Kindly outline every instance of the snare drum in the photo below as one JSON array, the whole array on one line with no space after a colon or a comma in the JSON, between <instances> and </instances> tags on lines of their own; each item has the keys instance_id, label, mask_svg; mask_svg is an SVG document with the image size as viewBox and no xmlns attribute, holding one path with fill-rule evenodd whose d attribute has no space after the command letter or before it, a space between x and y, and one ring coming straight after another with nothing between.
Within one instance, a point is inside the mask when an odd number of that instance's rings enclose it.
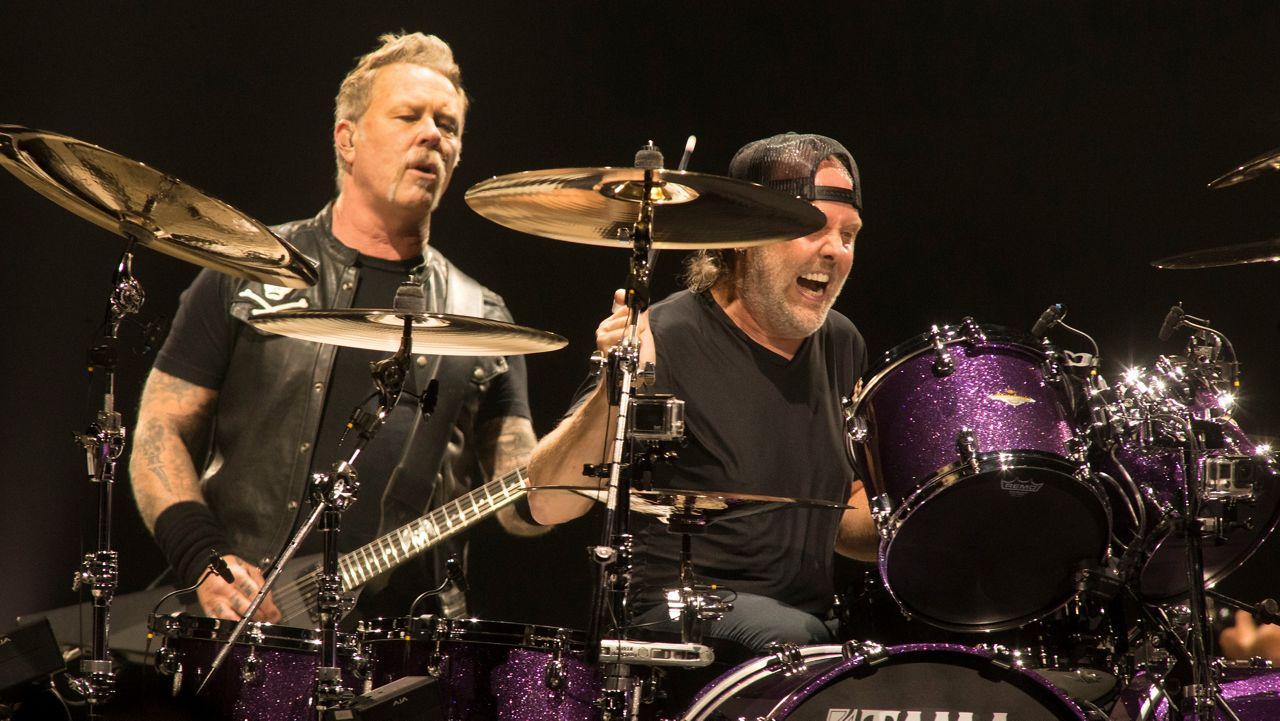
<instances>
[{"instance_id":1,"label":"snare drum","mask_svg":"<svg viewBox=\"0 0 1280 721\"><path fill-rule=\"evenodd\" d=\"M257 622L248 625L223 663L198 697L193 697L238 622L181 614L152 618L149 628L162 639L155 661L158 672L172 677L172 692L174 696L187 698L196 715L203 718L243 721L311 721L315 718L314 689L316 670L319 662L321 641L318 631ZM356 650L355 638L348 633L339 636L339 660L344 669L343 684L359 693L359 681L349 673Z\"/></svg>"},{"instance_id":2,"label":"snare drum","mask_svg":"<svg viewBox=\"0 0 1280 721\"><path fill-rule=\"evenodd\" d=\"M951 719L1039 721L1084 721L1085 717L1072 701L1035 673L1019 669L988 652L959 645L929 644L886 648L870 646L809 646L750 661L727 672L702 691L680 719L684 721L724 721L741 718L800 721L828 721L832 719Z\"/></svg>"},{"instance_id":3,"label":"snare drum","mask_svg":"<svg viewBox=\"0 0 1280 721\"><path fill-rule=\"evenodd\" d=\"M581 661L584 641L579 633L559 628L469 619L451 619L423 616L415 618L376 619L360 623L359 634L374 687L408 675L429 675L440 679L449 719L485 721L590 721L593 717L593 705L600 695L601 683L596 671Z\"/></svg>"},{"instance_id":4,"label":"snare drum","mask_svg":"<svg viewBox=\"0 0 1280 721\"><path fill-rule=\"evenodd\" d=\"M1110 511L1106 494L1087 471L1084 447L1068 409L1069 395L1058 374L1052 349L1019 332L966 320L962 325L938 328L894 348L868 373L850 411L849 446L871 497L872 513L882 534L878 563L886 586L905 614L939 627L962 632L1009 629L1047 615L1067 603L1077 592L1075 577L1080 568L1100 565L1109 551Z\"/></svg>"}]
</instances>

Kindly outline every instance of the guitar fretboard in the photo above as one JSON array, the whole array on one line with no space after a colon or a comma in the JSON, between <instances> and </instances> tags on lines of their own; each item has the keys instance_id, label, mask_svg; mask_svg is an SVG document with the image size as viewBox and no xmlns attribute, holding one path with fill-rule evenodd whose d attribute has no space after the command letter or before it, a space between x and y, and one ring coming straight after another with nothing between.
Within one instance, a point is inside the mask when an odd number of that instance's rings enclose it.
<instances>
[{"instance_id":1,"label":"guitar fretboard","mask_svg":"<svg viewBox=\"0 0 1280 721\"><path fill-rule=\"evenodd\" d=\"M439 542L463 530L484 517L519 498L525 492L526 474L522 468L451 501L424 516L373 541L339 558L339 569L344 592L358 587L381 573L388 571Z\"/></svg>"}]
</instances>

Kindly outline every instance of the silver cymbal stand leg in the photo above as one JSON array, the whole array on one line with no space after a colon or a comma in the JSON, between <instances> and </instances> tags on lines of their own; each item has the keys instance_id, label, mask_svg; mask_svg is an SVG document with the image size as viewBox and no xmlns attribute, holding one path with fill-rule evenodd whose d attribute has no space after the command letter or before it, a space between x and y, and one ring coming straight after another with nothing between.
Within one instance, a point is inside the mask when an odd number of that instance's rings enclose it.
<instances>
[{"instance_id":1,"label":"silver cymbal stand leg","mask_svg":"<svg viewBox=\"0 0 1280 721\"><path fill-rule=\"evenodd\" d=\"M100 342L89 351L90 368L102 368L105 381L102 407L95 420L83 434L77 434L76 439L85 450L89 480L99 486L97 550L86 555L73 579L73 590L88 588L93 602L93 628L92 655L80 661L80 675L72 679L71 686L88 704L90 718L97 716L97 707L109 700L115 690L115 677L109 653L109 625L110 607L118 582L118 553L111 548L111 521L116 465L125 447L126 430L121 415L115 408L115 375L119 329L124 319L140 310L145 299L145 293L131 271L133 241L131 240L122 255L115 273L105 323L106 331Z\"/></svg>"}]
</instances>

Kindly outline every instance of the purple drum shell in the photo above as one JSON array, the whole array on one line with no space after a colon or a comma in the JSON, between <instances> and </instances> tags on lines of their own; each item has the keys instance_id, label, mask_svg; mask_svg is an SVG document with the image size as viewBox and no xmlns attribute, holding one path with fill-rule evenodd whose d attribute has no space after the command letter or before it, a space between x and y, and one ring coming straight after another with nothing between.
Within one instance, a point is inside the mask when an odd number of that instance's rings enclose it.
<instances>
[{"instance_id":1,"label":"purple drum shell","mask_svg":"<svg viewBox=\"0 0 1280 721\"><path fill-rule=\"evenodd\" d=\"M1274 721L1280 718L1280 671L1273 669L1232 669L1225 672L1225 679L1219 682L1220 689L1230 708L1244 721ZM1170 714L1170 699L1161 686L1154 683L1150 677L1138 676L1122 693L1112 717L1115 721L1168 721ZM1215 709L1214 719L1227 721L1221 711Z\"/></svg>"},{"instance_id":2,"label":"purple drum shell","mask_svg":"<svg viewBox=\"0 0 1280 721\"><path fill-rule=\"evenodd\" d=\"M1048 355L1020 333L985 326L986 339L970 343L950 327L943 332L954 370L940 375L934 371L936 357L927 335L900 346L871 374L853 412L867 429L854 454L874 497L888 498L893 512L881 527L880 570L886 586L905 613L938 627L965 632L1009 629L1050 614L1075 595L1074 574L1082 564L1099 563L1107 554L1110 532L1109 504L1101 490L1076 475L1083 462L1072 460L1073 425L1069 422L1063 391L1043 378ZM957 441L966 429L975 435L976 467L963 461Z\"/></svg>"},{"instance_id":3,"label":"purple drum shell","mask_svg":"<svg viewBox=\"0 0 1280 721\"><path fill-rule=\"evenodd\" d=\"M510 623L467 620L398 619L378 619L365 628L363 645L374 688L411 674L439 677L450 720L485 721L590 721L601 686L597 672L579 659L566 642L561 654L560 681L556 688L548 687L547 676L555 657L551 639L570 635L566 630Z\"/></svg>"},{"instance_id":4,"label":"purple drum shell","mask_svg":"<svg viewBox=\"0 0 1280 721\"><path fill-rule=\"evenodd\" d=\"M736 691L714 687L747 679L731 670L701 694L682 721L759 718L795 721L824 721L849 718L971 718L976 721L1004 718L1019 721L1084 721L1085 717L1078 707L1060 691L1033 672L999 665L987 651L949 644L921 644L886 648L882 657L855 656L847 659L822 655L805 670L789 675L762 666L760 658L742 666L760 666L759 672L747 675L751 683L740 684Z\"/></svg>"},{"instance_id":5,"label":"purple drum shell","mask_svg":"<svg viewBox=\"0 0 1280 721\"><path fill-rule=\"evenodd\" d=\"M888 492L900 500L925 480L959 460L955 441L963 428L974 432L977 452L1024 450L1040 451L1064 458L1069 456L1068 444L1073 434L1059 391L1046 385L1040 369L1045 356L1035 349L1011 343L990 341L973 348L957 342L948 346L956 369L944 378L933 373L934 354L924 345L913 356L874 373L858 404L859 415L864 415L870 432L867 450L869 480L878 492Z\"/></svg>"},{"instance_id":6,"label":"purple drum shell","mask_svg":"<svg viewBox=\"0 0 1280 721\"><path fill-rule=\"evenodd\" d=\"M1175 602L1184 598L1188 590L1185 542L1173 535L1164 509L1176 508L1186 483L1186 469L1182 449L1169 447L1143 447L1127 442L1117 449L1116 458L1125 468L1135 483L1146 489L1147 496L1145 507L1151 529L1141 543L1148 557L1141 571L1138 589L1144 599L1162 603ZM1259 468L1257 501L1236 505L1240 520L1249 522L1253 528L1237 528L1229 531L1224 543L1207 542L1202 545L1204 560L1204 576L1207 587L1213 587L1247 560L1274 528L1280 518L1280 484L1273 470ZM1221 444L1229 447L1205 449L1196 456L1198 460L1220 457L1254 455L1255 446L1234 422L1226 419L1208 422L1220 428ZM1124 512L1116 512L1117 536L1126 541L1133 533L1133 524ZM1111 459L1104 459L1102 468L1114 476L1117 472Z\"/></svg>"},{"instance_id":7,"label":"purple drum shell","mask_svg":"<svg viewBox=\"0 0 1280 721\"><path fill-rule=\"evenodd\" d=\"M165 647L173 650L182 666L180 693L196 717L242 721L311 721L315 718L314 703L315 672L319 662L319 634L313 630L254 623L237 643L198 697L193 697L235 624L218 619L181 616L160 619L168 627L153 629L165 635ZM338 658L343 671L343 683L355 692L360 692L360 682L348 671L355 643L344 636ZM244 673L251 652L257 660L256 672L246 679ZM250 643L246 637L261 631L262 641Z\"/></svg>"}]
</instances>

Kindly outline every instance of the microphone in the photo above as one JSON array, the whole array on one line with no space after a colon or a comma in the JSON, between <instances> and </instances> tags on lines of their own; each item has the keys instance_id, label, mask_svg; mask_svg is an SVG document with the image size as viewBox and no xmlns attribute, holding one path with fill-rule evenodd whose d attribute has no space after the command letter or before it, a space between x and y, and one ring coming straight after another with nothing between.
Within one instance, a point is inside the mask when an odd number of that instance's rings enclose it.
<instances>
[{"instance_id":1,"label":"microphone","mask_svg":"<svg viewBox=\"0 0 1280 721\"><path fill-rule=\"evenodd\" d=\"M1031 329L1031 334L1038 338L1043 338L1046 332L1055 325L1065 316L1066 310L1064 305L1060 303L1055 303L1047 308L1040 316Z\"/></svg>"},{"instance_id":2,"label":"microphone","mask_svg":"<svg viewBox=\"0 0 1280 721\"><path fill-rule=\"evenodd\" d=\"M469 589L469 585L465 573L456 557L451 557L446 560L446 573L449 580L458 591L465 594Z\"/></svg>"},{"instance_id":3,"label":"microphone","mask_svg":"<svg viewBox=\"0 0 1280 721\"><path fill-rule=\"evenodd\" d=\"M210 549L209 553L210 557L209 565L212 570L227 583L230 584L234 582L234 576L228 564L215 549Z\"/></svg>"},{"instance_id":4,"label":"microphone","mask_svg":"<svg viewBox=\"0 0 1280 721\"><path fill-rule=\"evenodd\" d=\"M1172 306L1165 318L1158 334L1159 341L1166 341L1176 329L1182 326L1185 314L1180 302Z\"/></svg>"}]
</instances>

